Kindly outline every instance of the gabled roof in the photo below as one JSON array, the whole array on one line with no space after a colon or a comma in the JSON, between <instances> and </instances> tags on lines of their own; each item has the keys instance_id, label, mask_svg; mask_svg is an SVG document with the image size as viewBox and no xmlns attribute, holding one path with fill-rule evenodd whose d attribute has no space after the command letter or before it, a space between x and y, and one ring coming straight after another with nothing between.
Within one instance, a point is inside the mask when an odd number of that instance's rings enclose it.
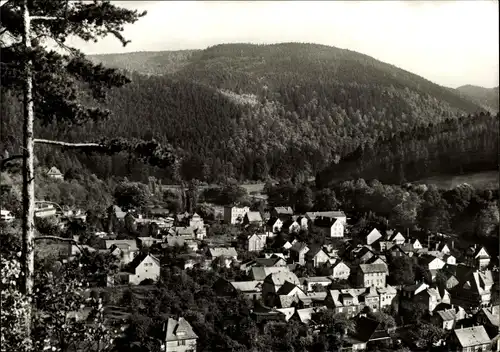
<instances>
[{"instance_id":1,"label":"gabled roof","mask_svg":"<svg viewBox=\"0 0 500 352\"><path fill-rule=\"evenodd\" d=\"M281 222L282 224L282 221L278 218L272 217L268 220L267 225L270 226L274 226L277 222Z\"/></svg>"},{"instance_id":2,"label":"gabled roof","mask_svg":"<svg viewBox=\"0 0 500 352\"><path fill-rule=\"evenodd\" d=\"M177 320L169 317L165 331L166 337L166 341L175 341L191 339L197 339L198 337L194 332L190 324L182 317Z\"/></svg>"},{"instance_id":3,"label":"gabled roof","mask_svg":"<svg viewBox=\"0 0 500 352\"><path fill-rule=\"evenodd\" d=\"M306 324L310 322L312 314L316 313L323 310L327 309L326 305L321 307L315 307L300 309L296 309L296 313L298 317L301 322Z\"/></svg>"},{"instance_id":4,"label":"gabled roof","mask_svg":"<svg viewBox=\"0 0 500 352\"><path fill-rule=\"evenodd\" d=\"M295 274L289 271L279 271L268 275L265 279L264 281L267 282L271 283L276 286L281 286L288 282L295 285L300 285L300 281L299 280Z\"/></svg>"},{"instance_id":5,"label":"gabled roof","mask_svg":"<svg viewBox=\"0 0 500 352\"><path fill-rule=\"evenodd\" d=\"M373 273L387 273L388 270L386 265L384 264L361 264L359 265L361 272L363 272L364 274Z\"/></svg>"},{"instance_id":6,"label":"gabled roof","mask_svg":"<svg viewBox=\"0 0 500 352\"><path fill-rule=\"evenodd\" d=\"M300 252L305 249L309 250L309 248L305 242L295 242L290 249L290 251L299 252Z\"/></svg>"},{"instance_id":7,"label":"gabled roof","mask_svg":"<svg viewBox=\"0 0 500 352\"><path fill-rule=\"evenodd\" d=\"M312 221L314 221L317 217L332 218L342 218L346 217L345 213L342 211L322 211L318 212L306 212L306 217L307 217Z\"/></svg>"},{"instance_id":8,"label":"gabled roof","mask_svg":"<svg viewBox=\"0 0 500 352\"><path fill-rule=\"evenodd\" d=\"M213 248L210 248L209 251L210 256L214 258L223 256L226 257L237 257L237 253L234 247L217 247Z\"/></svg>"},{"instance_id":9,"label":"gabled roof","mask_svg":"<svg viewBox=\"0 0 500 352\"><path fill-rule=\"evenodd\" d=\"M445 309L447 310L443 310L437 311L438 316L444 321L454 321L456 317L456 313L454 309Z\"/></svg>"},{"instance_id":10,"label":"gabled roof","mask_svg":"<svg viewBox=\"0 0 500 352\"><path fill-rule=\"evenodd\" d=\"M463 348L467 347L471 347L484 344L489 344L491 340L490 339L483 325L466 328L460 329L455 329L453 332L460 344Z\"/></svg>"},{"instance_id":11,"label":"gabled roof","mask_svg":"<svg viewBox=\"0 0 500 352\"><path fill-rule=\"evenodd\" d=\"M264 258L257 258L254 260L257 265L266 267L270 267L275 266L276 263L280 261L284 261L286 262L283 258L275 256L276 257Z\"/></svg>"},{"instance_id":12,"label":"gabled roof","mask_svg":"<svg viewBox=\"0 0 500 352\"><path fill-rule=\"evenodd\" d=\"M251 212L247 212L245 216L246 216L249 222L261 222L262 220L262 218L260 212L256 211L249 211Z\"/></svg>"},{"instance_id":13,"label":"gabled roof","mask_svg":"<svg viewBox=\"0 0 500 352\"><path fill-rule=\"evenodd\" d=\"M63 175L62 172L56 167L54 166L52 167L48 170L47 175Z\"/></svg>"},{"instance_id":14,"label":"gabled roof","mask_svg":"<svg viewBox=\"0 0 500 352\"><path fill-rule=\"evenodd\" d=\"M303 295L305 295L305 293L295 284L287 280L283 284L279 289L277 293L279 295L290 295L290 293L296 289L300 290Z\"/></svg>"},{"instance_id":15,"label":"gabled roof","mask_svg":"<svg viewBox=\"0 0 500 352\"><path fill-rule=\"evenodd\" d=\"M385 339L389 337L387 331L379 330L380 323L378 321L365 317L359 317L356 322L356 329L355 338L361 341L366 343L371 340ZM379 331L382 334L374 334Z\"/></svg>"},{"instance_id":16,"label":"gabled roof","mask_svg":"<svg viewBox=\"0 0 500 352\"><path fill-rule=\"evenodd\" d=\"M285 315L285 321L287 321L293 316L295 312L295 308L293 307L291 308L281 308L275 309L279 312ZM295 297L291 297L285 296L285 298L293 298Z\"/></svg>"},{"instance_id":17,"label":"gabled roof","mask_svg":"<svg viewBox=\"0 0 500 352\"><path fill-rule=\"evenodd\" d=\"M482 308L481 310L488 320L491 325L498 327L499 325L500 318L499 313L499 305L496 305L492 307Z\"/></svg>"},{"instance_id":18,"label":"gabled roof","mask_svg":"<svg viewBox=\"0 0 500 352\"><path fill-rule=\"evenodd\" d=\"M306 254L305 257L309 259L312 259L321 252L328 256L323 250L322 247L318 246L311 246L313 247L309 249Z\"/></svg>"},{"instance_id":19,"label":"gabled roof","mask_svg":"<svg viewBox=\"0 0 500 352\"><path fill-rule=\"evenodd\" d=\"M151 254L145 253L140 253L140 254L136 256L132 262L130 264L130 268L134 269L138 267L147 257L150 257L155 264L159 267L161 266L160 260Z\"/></svg>"},{"instance_id":20,"label":"gabled roof","mask_svg":"<svg viewBox=\"0 0 500 352\"><path fill-rule=\"evenodd\" d=\"M399 232L397 232L397 233L390 236L389 239L390 241L394 241L401 240L405 241L405 237Z\"/></svg>"},{"instance_id":21,"label":"gabled roof","mask_svg":"<svg viewBox=\"0 0 500 352\"><path fill-rule=\"evenodd\" d=\"M237 282L229 282L234 288L243 292L260 292L262 288L262 281L239 281Z\"/></svg>"},{"instance_id":22,"label":"gabled roof","mask_svg":"<svg viewBox=\"0 0 500 352\"><path fill-rule=\"evenodd\" d=\"M275 272L290 272L290 269L286 266L282 267L278 267L272 266L274 267L252 267L251 270L251 276L252 276L254 280L261 281L265 280L266 277L271 274Z\"/></svg>"}]
</instances>

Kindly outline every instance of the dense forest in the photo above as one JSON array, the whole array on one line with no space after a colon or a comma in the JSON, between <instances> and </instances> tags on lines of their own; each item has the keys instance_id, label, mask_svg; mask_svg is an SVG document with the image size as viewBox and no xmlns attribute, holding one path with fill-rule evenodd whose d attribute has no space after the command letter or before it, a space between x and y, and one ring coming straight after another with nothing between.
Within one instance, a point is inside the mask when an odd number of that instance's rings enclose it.
<instances>
[{"instance_id":1,"label":"dense forest","mask_svg":"<svg viewBox=\"0 0 500 352\"><path fill-rule=\"evenodd\" d=\"M431 176L443 174L451 175L494 170L498 169L498 147L499 115L493 116L488 113L475 116L468 116L456 119L449 119L437 124L421 125L410 130L396 134L389 138L379 138L375 141L369 140L362 144L338 163L334 163L318 175L316 183L320 188L332 181L358 178L377 179L384 183L392 183L397 184L419 180Z\"/></svg>"},{"instance_id":2,"label":"dense forest","mask_svg":"<svg viewBox=\"0 0 500 352\"><path fill-rule=\"evenodd\" d=\"M208 48L202 51L185 51L168 53L139 53L93 57L111 66L140 72L130 73L132 82L124 87L111 91L106 105L114 114L105 123L80 126L36 126L37 136L72 141L93 141L102 137L132 137L169 143L176 149L182 161L176 170L162 170L144 165L130 156L116 155L112 157L60 151L53 148L38 148L38 159L44 164L57 166L62 170L87 168L102 179L114 175L145 182L150 175L169 182L181 177L186 180L196 179L209 182L221 182L229 178L244 180L286 179L294 176L307 178L344 159L351 160L358 150L369 144L377 148L377 143L391 143L401 145L402 141L394 138L421 129L422 138L435 138L432 125L481 112L481 107L457 93L396 67L352 51L312 44L288 43L273 45L227 44ZM10 152L16 152L19 145L21 108L14 99L4 94L2 98L2 145ZM483 137L483 128L474 124L460 129L465 133L478 129L474 136ZM422 144L416 142L408 160ZM434 153L435 142L426 152ZM380 168L390 170L392 166L384 165ZM467 117L456 124L466 124Z\"/></svg>"}]
</instances>

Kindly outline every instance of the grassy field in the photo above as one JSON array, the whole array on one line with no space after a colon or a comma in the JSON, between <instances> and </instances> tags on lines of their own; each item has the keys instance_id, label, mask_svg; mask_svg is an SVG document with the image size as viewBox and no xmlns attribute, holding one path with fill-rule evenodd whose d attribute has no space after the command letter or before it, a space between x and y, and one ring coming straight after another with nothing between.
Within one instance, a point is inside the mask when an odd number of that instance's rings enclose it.
<instances>
[{"instance_id":1,"label":"grassy field","mask_svg":"<svg viewBox=\"0 0 500 352\"><path fill-rule=\"evenodd\" d=\"M499 171L489 171L487 172L483 172L464 175L452 176L440 176L432 177L418 181L413 182L419 184L433 184L443 189L450 189L455 187L461 184L466 183L477 189L482 189L499 188Z\"/></svg>"}]
</instances>

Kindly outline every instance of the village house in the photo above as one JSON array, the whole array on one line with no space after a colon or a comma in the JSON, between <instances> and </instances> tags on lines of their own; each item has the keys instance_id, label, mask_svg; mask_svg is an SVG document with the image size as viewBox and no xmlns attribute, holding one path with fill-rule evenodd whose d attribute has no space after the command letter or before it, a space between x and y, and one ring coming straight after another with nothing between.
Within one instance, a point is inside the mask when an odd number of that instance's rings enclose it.
<instances>
[{"instance_id":1,"label":"village house","mask_svg":"<svg viewBox=\"0 0 500 352\"><path fill-rule=\"evenodd\" d=\"M417 293L413 297L413 301L423 303L427 308L430 313L441 303L450 303L450 295L446 290L442 291L442 296L438 289L428 287L428 288Z\"/></svg>"},{"instance_id":2,"label":"village house","mask_svg":"<svg viewBox=\"0 0 500 352\"><path fill-rule=\"evenodd\" d=\"M292 208L290 207L274 207L271 211L270 215L272 216L270 217L278 218L284 222L291 219L294 213Z\"/></svg>"},{"instance_id":3,"label":"village house","mask_svg":"<svg viewBox=\"0 0 500 352\"><path fill-rule=\"evenodd\" d=\"M402 287L401 292L401 297L405 299L413 299L415 295L419 294L420 292L425 291L430 286L423 282L416 282L416 283Z\"/></svg>"},{"instance_id":4,"label":"village house","mask_svg":"<svg viewBox=\"0 0 500 352\"><path fill-rule=\"evenodd\" d=\"M298 233L301 229L301 228L300 224L296 221L292 219L290 219L283 222L281 229L291 234L292 233Z\"/></svg>"},{"instance_id":5,"label":"village house","mask_svg":"<svg viewBox=\"0 0 500 352\"><path fill-rule=\"evenodd\" d=\"M291 320L295 320L299 322L304 324L308 324L313 326L316 325L313 318L315 314L321 311L326 309L326 307L322 306L320 307L315 307L299 309L296 309L295 313L291 318Z\"/></svg>"},{"instance_id":6,"label":"village house","mask_svg":"<svg viewBox=\"0 0 500 352\"><path fill-rule=\"evenodd\" d=\"M51 178L54 179L58 180L62 180L64 179L64 175L62 173L57 167L53 166L47 171L46 175Z\"/></svg>"},{"instance_id":7,"label":"village house","mask_svg":"<svg viewBox=\"0 0 500 352\"><path fill-rule=\"evenodd\" d=\"M386 287L386 277L388 274L388 270L387 265L383 264L360 264L357 273L357 282L358 286L363 287L368 287L372 286L379 287Z\"/></svg>"},{"instance_id":8,"label":"village house","mask_svg":"<svg viewBox=\"0 0 500 352\"><path fill-rule=\"evenodd\" d=\"M194 332L190 324L182 316L178 320L171 318L168 319L166 326L164 326L165 340L165 352L196 352L198 336Z\"/></svg>"},{"instance_id":9,"label":"village house","mask_svg":"<svg viewBox=\"0 0 500 352\"><path fill-rule=\"evenodd\" d=\"M405 243L406 242L406 238L399 232L395 232L394 230L387 230L386 233L385 240L392 243L399 245L401 245Z\"/></svg>"},{"instance_id":10,"label":"village house","mask_svg":"<svg viewBox=\"0 0 500 352\"><path fill-rule=\"evenodd\" d=\"M409 255L402 249L400 245L394 244L396 245L391 246L388 250L389 255L393 258L400 257L405 257Z\"/></svg>"},{"instance_id":11,"label":"village house","mask_svg":"<svg viewBox=\"0 0 500 352\"><path fill-rule=\"evenodd\" d=\"M465 307L477 307L479 306L483 307L489 305L491 300L491 291L494 283L492 273L491 271L474 271L468 273L463 279L459 280L461 282L451 290L452 303L458 305Z\"/></svg>"},{"instance_id":12,"label":"village house","mask_svg":"<svg viewBox=\"0 0 500 352\"><path fill-rule=\"evenodd\" d=\"M355 290L345 289L340 290L329 290L325 299L325 304L328 308L333 309L335 313L343 313L350 317L354 316L364 307L360 305L357 292Z\"/></svg>"},{"instance_id":13,"label":"village house","mask_svg":"<svg viewBox=\"0 0 500 352\"><path fill-rule=\"evenodd\" d=\"M295 216L291 219L294 219L299 225L301 230L307 230L309 226L309 222L307 218L308 217L302 216Z\"/></svg>"},{"instance_id":14,"label":"village house","mask_svg":"<svg viewBox=\"0 0 500 352\"><path fill-rule=\"evenodd\" d=\"M272 217L272 219L271 217L267 223L267 226L268 230L274 233L278 233L281 232L283 225L283 221L278 218L276 218Z\"/></svg>"},{"instance_id":15,"label":"village house","mask_svg":"<svg viewBox=\"0 0 500 352\"><path fill-rule=\"evenodd\" d=\"M103 240L104 249L108 251L112 254L119 258L122 265L126 265L134 260L139 251L137 245L136 240Z\"/></svg>"},{"instance_id":16,"label":"village house","mask_svg":"<svg viewBox=\"0 0 500 352\"><path fill-rule=\"evenodd\" d=\"M290 257L293 261L298 263L303 266L304 264L305 266L305 257L306 253L310 250L306 243L302 242L295 242L290 249Z\"/></svg>"},{"instance_id":17,"label":"village house","mask_svg":"<svg viewBox=\"0 0 500 352\"><path fill-rule=\"evenodd\" d=\"M449 344L450 348L454 351L460 352L483 351L488 351L491 340L483 326L475 326L459 329L455 329L451 335L449 340Z\"/></svg>"},{"instance_id":18,"label":"village house","mask_svg":"<svg viewBox=\"0 0 500 352\"><path fill-rule=\"evenodd\" d=\"M295 286L300 286L300 282L296 275L289 271L279 271L268 275L264 280L262 288L262 298L265 303L273 307L273 303L277 301L278 297L278 293L284 284L288 283Z\"/></svg>"},{"instance_id":19,"label":"village house","mask_svg":"<svg viewBox=\"0 0 500 352\"><path fill-rule=\"evenodd\" d=\"M377 312L380 308L380 295L376 288L373 286L371 286L364 292L358 296L358 301L359 299L360 303L364 303L364 307L369 307L373 312Z\"/></svg>"},{"instance_id":20,"label":"village house","mask_svg":"<svg viewBox=\"0 0 500 352\"><path fill-rule=\"evenodd\" d=\"M250 208L246 206L245 207L227 206L225 207L224 208L224 223L229 224L240 224L242 223L245 216L250 210Z\"/></svg>"},{"instance_id":21,"label":"village house","mask_svg":"<svg viewBox=\"0 0 500 352\"><path fill-rule=\"evenodd\" d=\"M148 279L155 282L159 279L160 275L160 271L161 267L159 259L150 254L143 254L145 253L137 255L134 260L129 264L130 274L128 274L128 284L139 285L143 281Z\"/></svg>"},{"instance_id":22,"label":"village house","mask_svg":"<svg viewBox=\"0 0 500 352\"><path fill-rule=\"evenodd\" d=\"M390 307L391 305L394 301L396 297L398 292L397 292L396 288L393 287L389 285L386 285L386 287L378 287L377 290L378 294L379 292L380 300L379 298L380 304L380 309L383 309L387 307Z\"/></svg>"},{"instance_id":23,"label":"village house","mask_svg":"<svg viewBox=\"0 0 500 352\"><path fill-rule=\"evenodd\" d=\"M454 308L451 308L439 310L436 308L432 313L430 320L432 324L442 329L447 330L454 330L456 323L459 319L459 315L461 312ZM463 314L466 312L462 310Z\"/></svg>"},{"instance_id":24,"label":"village house","mask_svg":"<svg viewBox=\"0 0 500 352\"><path fill-rule=\"evenodd\" d=\"M466 253L465 258L465 264L472 267L479 269L485 269L489 264L491 259L485 248L476 245L469 248Z\"/></svg>"},{"instance_id":25,"label":"village house","mask_svg":"<svg viewBox=\"0 0 500 352\"><path fill-rule=\"evenodd\" d=\"M304 258L306 263L313 266L314 268L319 267L326 263L328 263L330 258L329 257L322 248L318 246L314 246L314 247L307 251Z\"/></svg>"},{"instance_id":26,"label":"village house","mask_svg":"<svg viewBox=\"0 0 500 352\"><path fill-rule=\"evenodd\" d=\"M1 209L0 212L0 222L7 223L11 223L15 218L10 211L3 209Z\"/></svg>"},{"instance_id":27,"label":"village house","mask_svg":"<svg viewBox=\"0 0 500 352\"><path fill-rule=\"evenodd\" d=\"M410 242L415 250L423 249L423 247L418 239L413 239L411 240L410 241Z\"/></svg>"},{"instance_id":28,"label":"village house","mask_svg":"<svg viewBox=\"0 0 500 352\"><path fill-rule=\"evenodd\" d=\"M314 227L325 233L325 236L332 238L344 238L344 222L339 219L326 217L317 217L314 223Z\"/></svg>"},{"instance_id":29,"label":"village house","mask_svg":"<svg viewBox=\"0 0 500 352\"><path fill-rule=\"evenodd\" d=\"M256 211L250 211L246 213L243 220L243 224L246 225L250 225L259 226L259 227L263 225L263 220L261 216L260 212Z\"/></svg>"},{"instance_id":30,"label":"village house","mask_svg":"<svg viewBox=\"0 0 500 352\"><path fill-rule=\"evenodd\" d=\"M420 264L430 271L443 269L442 268L444 267L446 263L441 259L427 254L422 254L424 255L419 256L418 260Z\"/></svg>"},{"instance_id":31,"label":"village house","mask_svg":"<svg viewBox=\"0 0 500 352\"><path fill-rule=\"evenodd\" d=\"M338 260L332 267L332 275L329 277L333 280L346 280L349 278L350 274L350 267L344 263L345 262Z\"/></svg>"},{"instance_id":32,"label":"village house","mask_svg":"<svg viewBox=\"0 0 500 352\"><path fill-rule=\"evenodd\" d=\"M262 292L262 287L263 281L230 281L220 277L212 286L217 295L225 297L235 297L240 291L245 299L252 300L256 300L261 298Z\"/></svg>"},{"instance_id":33,"label":"village house","mask_svg":"<svg viewBox=\"0 0 500 352\"><path fill-rule=\"evenodd\" d=\"M448 242L441 241L443 242L438 242L435 247L435 250L442 253L443 254L450 254L451 252L450 248L447 243Z\"/></svg>"},{"instance_id":34,"label":"village house","mask_svg":"<svg viewBox=\"0 0 500 352\"><path fill-rule=\"evenodd\" d=\"M222 263L221 263L224 267L229 268L233 262L237 260L237 253L235 248L233 247L215 247L213 248L209 248L207 254L208 260L212 263L215 259L220 258L221 261L222 259Z\"/></svg>"},{"instance_id":35,"label":"village house","mask_svg":"<svg viewBox=\"0 0 500 352\"><path fill-rule=\"evenodd\" d=\"M484 326L490 338L494 338L499 332L499 328L500 312L499 305L493 305L495 306L481 308L475 316L474 319L476 323Z\"/></svg>"},{"instance_id":36,"label":"village house","mask_svg":"<svg viewBox=\"0 0 500 352\"><path fill-rule=\"evenodd\" d=\"M373 250L368 246L364 245L363 246L359 245L359 246L353 248L349 253L349 259L352 261L356 260L360 262L361 263L365 263L373 257L375 256L375 254Z\"/></svg>"},{"instance_id":37,"label":"village house","mask_svg":"<svg viewBox=\"0 0 500 352\"><path fill-rule=\"evenodd\" d=\"M263 234L255 234L247 236L246 247L248 251L261 251L265 248L267 240L267 235Z\"/></svg>"},{"instance_id":38,"label":"village house","mask_svg":"<svg viewBox=\"0 0 500 352\"><path fill-rule=\"evenodd\" d=\"M375 228L366 236L366 243L368 246L372 246L375 243L382 238L382 234Z\"/></svg>"},{"instance_id":39,"label":"village house","mask_svg":"<svg viewBox=\"0 0 500 352\"><path fill-rule=\"evenodd\" d=\"M353 333L348 335L345 339L346 347L351 349L353 351L366 350L369 343L374 343L382 341L390 341L391 338L387 331L387 330L382 329L381 325L378 321L368 318L365 316L360 316L356 321L356 329Z\"/></svg>"},{"instance_id":40,"label":"village house","mask_svg":"<svg viewBox=\"0 0 500 352\"><path fill-rule=\"evenodd\" d=\"M189 227L193 228L197 230L204 230L204 221L202 217L196 213L195 212L189 220Z\"/></svg>"}]
</instances>

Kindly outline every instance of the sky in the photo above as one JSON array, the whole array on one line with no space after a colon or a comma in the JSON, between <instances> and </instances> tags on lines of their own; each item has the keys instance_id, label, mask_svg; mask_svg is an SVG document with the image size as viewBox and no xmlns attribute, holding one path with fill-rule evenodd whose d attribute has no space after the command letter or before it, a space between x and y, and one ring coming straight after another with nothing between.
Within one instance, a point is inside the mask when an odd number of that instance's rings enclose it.
<instances>
[{"instance_id":1,"label":"sky","mask_svg":"<svg viewBox=\"0 0 500 352\"><path fill-rule=\"evenodd\" d=\"M202 49L212 45L237 42L254 43L309 42L333 46L360 52L414 73L441 85L455 88L466 83L490 88L499 85L499 21L498 0L473 0L449 1L227 1L114 1L116 5L149 13L134 24L125 27L124 36L132 42L124 48L115 38L109 37L97 43L87 43L77 40L71 42L88 54L92 54L192 49Z\"/></svg>"}]
</instances>

